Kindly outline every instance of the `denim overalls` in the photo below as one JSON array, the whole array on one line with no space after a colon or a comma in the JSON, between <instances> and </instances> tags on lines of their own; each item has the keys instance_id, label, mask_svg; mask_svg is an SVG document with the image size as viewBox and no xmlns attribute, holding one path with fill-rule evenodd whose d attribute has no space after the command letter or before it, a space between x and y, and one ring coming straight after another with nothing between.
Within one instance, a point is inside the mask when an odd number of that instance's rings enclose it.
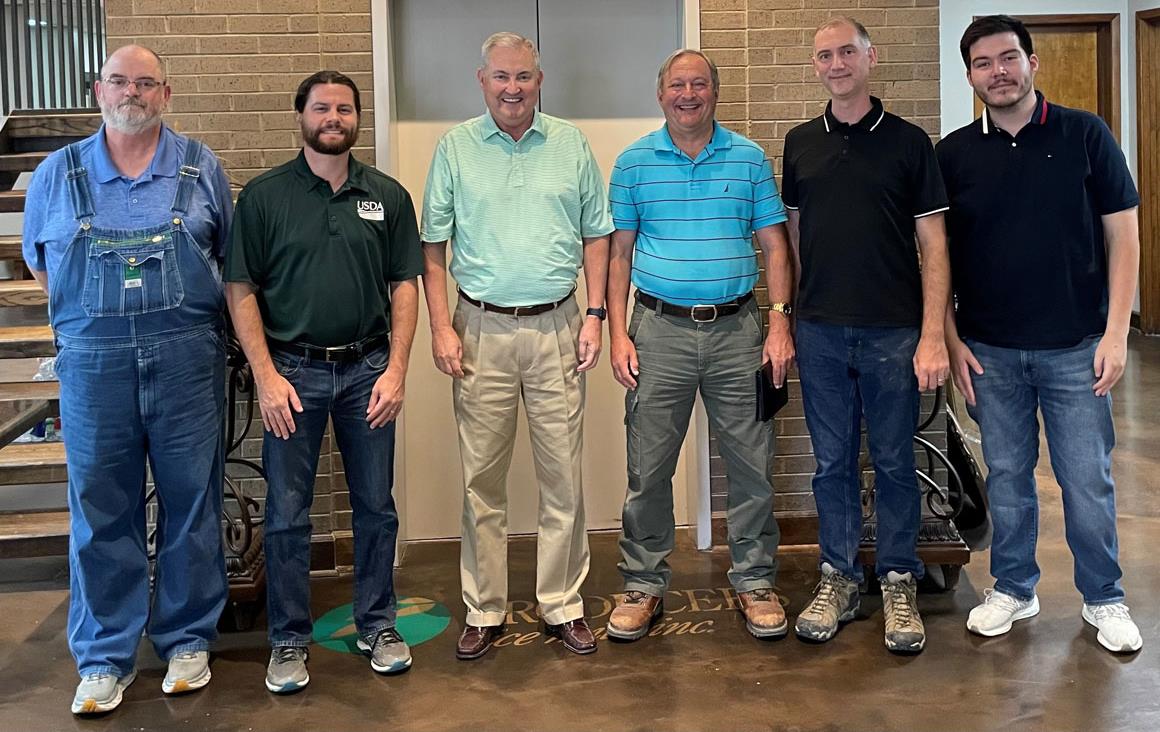
<instances>
[{"instance_id":1,"label":"denim overalls","mask_svg":"<svg viewBox=\"0 0 1160 732\"><path fill-rule=\"evenodd\" d=\"M218 267L197 244L182 220L197 185L202 144L190 139L187 145L169 220L144 229L118 230L93 227L93 198L77 144L67 147L69 195L79 226L50 285L49 312L56 339L62 425L66 433L69 511L71 516L69 642L81 675L102 671L122 677L133 670L139 638L146 629L159 656L167 660L179 652L208 649L225 602L227 589L220 530L223 479L224 351L222 332L223 293ZM146 457L157 488L156 577L151 599L146 549L145 480Z\"/></svg>"}]
</instances>

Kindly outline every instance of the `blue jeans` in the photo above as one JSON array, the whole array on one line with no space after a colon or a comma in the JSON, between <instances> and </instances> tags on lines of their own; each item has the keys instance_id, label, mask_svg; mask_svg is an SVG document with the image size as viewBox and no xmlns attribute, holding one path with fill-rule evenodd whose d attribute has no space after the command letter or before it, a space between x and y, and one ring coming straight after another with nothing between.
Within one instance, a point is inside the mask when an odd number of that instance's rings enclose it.
<instances>
[{"instance_id":1,"label":"blue jeans","mask_svg":"<svg viewBox=\"0 0 1160 732\"><path fill-rule=\"evenodd\" d=\"M311 524L310 513L321 443L329 417L333 425L333 435L343 460L353 516L354 550L354 617L358 633L370 640L381 630L395 626L396 608L393 575L398 519L392 494L395 422L372 430L365 418L374 382L384 373L389 358L387 345L351 363L329 363L274 351L270 352L278 372L294 386L304 411L293 414L296 430L287 441L266 430L263 445L263 463L267 477L265 547L267 566L268 633L272 647L310 645L313 630L309 585Z\"/></svg>"},{"instance_id":2,"label":"blue jeans","mask_svg":"<svg viewBox=\"0 0 1160 732\"><path fill-rule=\"evenodd\" d=\"M875 473L875 503L877 522L876 572L882 578L890 571L911 572L917 580L925 572L916 552L921 496L916 477L913 438L917 425L920 396L912 363L920 330L907 327L849 327L802 320L797 323L796 347L805 416L817 462L813 488L818 513L821 559L846 577L857 578L862 574L857 559L862 527L860 470L861 422L865 416L869 447Z\"/></svg>"},{"instance_id":3,"label":"blue jeans","mask_svg":"<svg viewBox=\"0 0 1160 732\"><path fill-rule=\"evenodd\" d=\"M1032 598L1040 573L1035 557L1038 528L1038 501L1034 472L1039 456L1039 426L1036 412L1041 409L1052 467L1062 491L1066 539L1074 558L1074 582L1087 604L1106 604L1123 600L1118 554L1114 486L1111 475L1111 453L1115 442L1110 395L1099 397L1094 394L1094 355L1099 339L1094 336L1069 349L1023 350L995 347L972 341L966 342L984 369L983 375L971 374L977 404L968 411L980 426L984 458L988 468L987 489L993 528L991 568L996 590L1024 600Z\"/></svg>"},{"instance_id":4,"label":"blue jeans","mask_svg":"<svg viewBox=\"0 0 1160 732\"><path fill-rule=\"evenodd\" d=\"M160 658L166 659L185 651L206 650L216 637L216 625L226 601L227 587L220 532L223 474L224 345L216 327L144 337L100 340L59 336L56 368L60 379L62 424L67 434L68 497L71 524L68 641L81 675L98 672L124 676L133 670L141 633L146 630ZM158 496L156 577L151 598L146 543L145 497L146 458L151 468Z\"/></svg>"}]
</instances>

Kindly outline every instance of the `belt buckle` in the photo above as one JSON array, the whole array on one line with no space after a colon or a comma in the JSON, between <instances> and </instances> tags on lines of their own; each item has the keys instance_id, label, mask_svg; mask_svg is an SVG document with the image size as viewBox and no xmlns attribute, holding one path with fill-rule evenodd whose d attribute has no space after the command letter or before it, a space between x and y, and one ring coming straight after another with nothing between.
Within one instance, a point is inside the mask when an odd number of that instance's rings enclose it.
<instances>
[{"instance_id":1,"label":"belt buckle","mask_svg":"<svg viewBox=\"0 0 1160 732\"><path fill-rule=\"evenodd\" d=\"M348 345L333 347L324 347L324 362L339 362L343 360L345 355L350 354L354 354L356 350L355 346L348 344Z\"/></svg>"},{"instance_id":2,"label":"belt buckle","mask_svg":"<svg viewBox=\"0 0 1160 732\"><path fill-rule=\"evenodd\" d=\"M713 304L700 304L690 307L690 316L691 320L697 323L710 323L715 321L718 316L717 305ZM698 309L707 309L711 312L711 316L706 318L698 318Z\"/></svg>"}]
</instances>

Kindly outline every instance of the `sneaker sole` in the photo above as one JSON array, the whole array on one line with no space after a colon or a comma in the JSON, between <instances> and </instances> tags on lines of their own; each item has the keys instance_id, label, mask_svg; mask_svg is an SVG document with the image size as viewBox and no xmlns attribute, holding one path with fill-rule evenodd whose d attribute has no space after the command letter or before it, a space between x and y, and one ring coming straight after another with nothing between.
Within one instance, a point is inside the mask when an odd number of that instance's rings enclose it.
<instances>
[{"instance_id":1,"label":"sneaker sole","mask_svg":"<svg viewBox=\"0 0 1160 732\"><path fill-rule=\"evenodd\" d=\"M860 602L842 614L838 619L838 625L831 631L826 634L814 634L800 628L795 623L795 634L803 640L814 643L823 643L832 639L837 633L841 626L853 620L856 616L860 608Z\"/></svg>"},{"instance_id":2,"label":"sneaker sole","mask_svg":"<svg viewBox=\"0 0 1160 732\"><path fill-rule=\"evenodd\" d=\"M162 689L165 694L172 695L179 695L192 692L200 689L206 686L211 679L211 672L207 666L203 674L193 679L179 679L174 682L170 682L168 678L163 680Z\"/></svg>"},{"instance_id":3,"label":"sneaker sole","mask_svg":"<svg viewBox=\"0 0 1160 732\"><path fill-rule=\"evenodd\" d=\"M1010 620L1005 624L996 628L990 629L983 629L972 627L968 619L967 629L971 632L984 637L994 637L1008 633L1012 628L1014 622L1030 618L1036 616L1040 611L1040 607L1037 596L1036 596L1028 607L1013 614Z\"/></svg>"},{"instance_id":4,"label":"sneaker sole","mask_svg":"<svg viewBox=\"0 0 1160 732\"><path fill-rule=\"evenodd\" d=\"M267 689L274 694L285 695L294 693L303 689L309 684L309 676L308 674L302 682L292 682L279 686L273 684L267 679L265 683Z\"/></svg>"},{"instance_id":5,"label":"sneaker sole","mask_svg":"<svg viewBox=\"0 0 1160 732\"><path fill-rule=\"evenodd\" d=\"M624 631L615 629L610 622L606 625L606 633L609 638L616 641L625 642L630 642L638 640L648 634L651 629L663 616L663 602L658 604L657 609L644 626L634 631Z\"/></svg>"},{"instance_id":6,"label":"sneaker sole","mask_svg":"<svg viewBox=\"0 0 1160 732\"><path fill-rule=\"evenodd\" d=\"M115 693L112 699L102 702L88 697L79 706L74 699L71 710L74 715L90 715L106 713L113 710L120 705L123 699L123 692L132 684L136 677L135 670L123 683L119 682L116 686Z\"/></svg>"},{"instance_id":7,"label":"sneaker sole","mask_svg":"<svg viewBox=\"0 0 1160 732\"><path fill-rule=\"evenodd\" d=\"M903 645L893 645L888 641L885 642L886 647L890 652L901 655L914 655L922 652L925 645L925 638L917 644Z\"/></svg>"},{"instance_id":8,"label":"sneaker sole","mask_svg":"<svg viewBox=\"0 0 1160 732\"><path fill-rule=\"evenodd\" d=\"M1097 633L1097 641L1106 649L1114 653L1134 653L1142 648L1142 636L1138 636L1137 643L1125 646L1116 646L1108 642L1102 631ZM1081 616L1086 623L1094 627L1098 628L1093 619L1089 617L1085 607L1081 612Z\"/></svg>"},{"instance_id":9,"label":"sneaker sole","mask_svg":"<svg viewBox=\"0 0 1160 732\"><path fill-rule=\"evenodd\" d=\"M412 657L388 666L381 666L376 664L371 657L370 666L375 672L386 675L391 675L401 673L407 671L411 666L413 662ZM369 655L372 649L360 637L356 642L357 648L365 654Z\"/></svg>"}]
</instances>

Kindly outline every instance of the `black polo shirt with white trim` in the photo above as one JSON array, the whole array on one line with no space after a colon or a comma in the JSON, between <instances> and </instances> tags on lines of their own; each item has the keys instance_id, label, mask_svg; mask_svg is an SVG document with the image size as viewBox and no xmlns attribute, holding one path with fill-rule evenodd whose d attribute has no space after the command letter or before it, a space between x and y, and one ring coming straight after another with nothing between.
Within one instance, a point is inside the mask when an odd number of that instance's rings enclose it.
<instances>
[{"instance_id":1,"label":"black polo shirt with white trim","mask_svg":"<svg viewBox=\"0 0 1160 732\"><path fill-rule=\"evenodd\" d=\"M919 326L922 318L922 290L915 234L915 219L947 210L947 199L930 139L922 129L884 110L880 100L871 96L871 112L853 125L837 121L828 105L823 115L790 130L785 141L781 195L786 208L799 210L801 276L796 308L800 318L850 326L873 327Z\"/></svg>"},{"instance_id":2,"label":"black polo shirt with white trim","mask_svg":"<svg viewBox=\"0 0 1160 732\"><path fill-rule=\"evenodd\" d=\"M951 202L947 220L953 284L958 306L956 322L960 336L1000 347L1031 349L1070 348L1088 336L1102 333L1107 322L1108 276L1101 216L1136 207L1140 201L1122 151L1102 119L1088 112L1050 104L1036 91L1038 103L1030 121L1014 137L992 123L986 110L978 120L948 135L936 148Z\"/></svg>"}]
</instances>

